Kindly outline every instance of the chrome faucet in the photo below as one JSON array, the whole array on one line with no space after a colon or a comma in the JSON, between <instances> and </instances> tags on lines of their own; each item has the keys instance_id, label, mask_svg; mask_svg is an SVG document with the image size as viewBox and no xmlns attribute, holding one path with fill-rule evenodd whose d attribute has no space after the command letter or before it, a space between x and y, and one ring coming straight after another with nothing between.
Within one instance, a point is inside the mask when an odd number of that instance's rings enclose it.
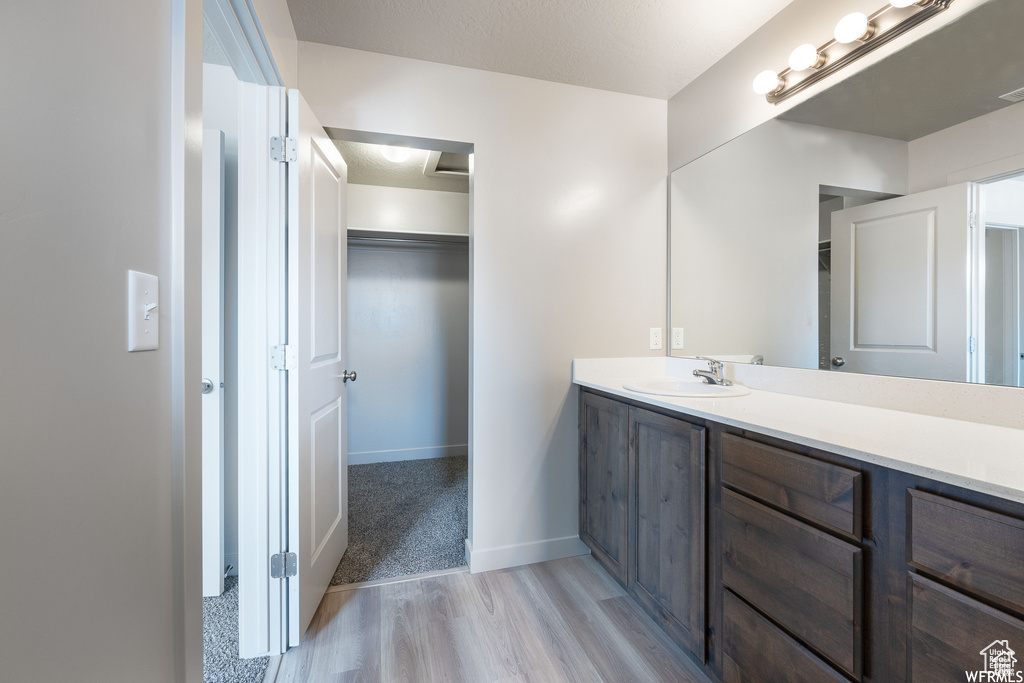
<instances>
[{"instance_id":1,"label":"chrome faucet","mask_svg":"<svg viewBox=\"0 0 1024 683\"><path fill-rule=\"evenodd\" d=\"M714 385L729 386L733 385L732 381L727 379L722 376L722 372L724 368L724 363L711 358L699 356L695 359L708 361L709 365L709 370L694 370L693 375L704 379L706 383Z\"/></svg>"}]
</instances>

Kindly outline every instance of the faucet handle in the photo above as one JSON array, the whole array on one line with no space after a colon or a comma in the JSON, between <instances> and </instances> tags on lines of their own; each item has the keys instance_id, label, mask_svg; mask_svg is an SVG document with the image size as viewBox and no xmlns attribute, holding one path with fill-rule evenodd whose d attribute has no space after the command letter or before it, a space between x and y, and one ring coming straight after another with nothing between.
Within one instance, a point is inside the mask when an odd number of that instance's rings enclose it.
<instances>
[{"instance_id":1,"label":"faucet handle","mask_svg":"<svg viewBox=\"0 0 1024 683\"><path fill-rule=\"evenodd\" d=\"M719 375L724 368L724 363L713 358L700 356L694 357L698 360L703 360L709 362L709 369Z\"/></svg>"}]
</instances>

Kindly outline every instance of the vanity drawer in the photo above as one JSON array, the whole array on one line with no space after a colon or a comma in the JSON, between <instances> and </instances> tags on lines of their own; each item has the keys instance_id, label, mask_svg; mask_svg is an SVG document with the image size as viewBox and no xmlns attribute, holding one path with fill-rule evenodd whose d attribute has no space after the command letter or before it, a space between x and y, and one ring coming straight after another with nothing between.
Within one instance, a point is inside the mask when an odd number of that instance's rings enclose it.
<instances>
[{"instance_id":1,"label":"vanity drawer","mask_svg":"<svg viewBox=\"0 0 1024 683\"><path fill-rule=\"evenodd\" d=\"M862 551L856 547L727 489L722 491L722 561L723 583L796 637L855 678L860 678L862 642Z\"/></svg>"},{"instance_id":2,"label":"vanity drawer","mask_svg":"<svg viewBox=\"0 0 1024 683\"><path fill-rule=\"evenodd\" d=\"M728 486L855 540L861 540L861 496L862 478L859 472L817 460L730 434L723 434L723 449L722 482Z\"/></svg>"},{"instance_id":3,"label":"vanity drawer","mask_svg":"<svg viewBox=\"0 0 1024 683\"><path fill-rule=\"evenodd\" d=\"M965 671L985 670L986 654L981 654L991 646L1002 650L1000 640L1019 650L1024 640L1024 623L999 611L918 575L910 574L909 580L911 619L909 645L910 682L929 683L936 681L965 681Z\"/></svg>"},{"instance_id":4,"label":"vanity drawer","mask_svg":"<svg viewBox=\"0 0 1024 683\"><path fill-rule=\"evenodd\" d=\"M1024 612L1024 522L1018 519L917 490L909 489L909 535L907 543L908 562L911 566L1018 611Z\"/></svg>"},{"instance_id":5,"label":"vanity drawer","mask_svg":"<svg viewBox=\"0 0 1024 683\"><path fill-rule=\"evenodd\" d=\"M759 614L727 589L723 594L723 665L722 678L725 683L817 683L823 681L847 682L845 678L807 650L777 627Z\"/></svg>"}]
</instances>

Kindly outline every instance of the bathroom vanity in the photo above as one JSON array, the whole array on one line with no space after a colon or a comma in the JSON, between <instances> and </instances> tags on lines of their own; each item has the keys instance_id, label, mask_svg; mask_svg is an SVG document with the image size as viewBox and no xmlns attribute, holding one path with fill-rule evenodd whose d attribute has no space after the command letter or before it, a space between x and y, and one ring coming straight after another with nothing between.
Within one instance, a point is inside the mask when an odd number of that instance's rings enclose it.
<instances>
[{"instance_id":1,"label":"bathroom vanity","mask_svg":"<svg viewBox=\"0 0 1024 683\"><path fill-rule=\"evenodd\" d=\"M707 399L645 395L623 389L623 380L576 367L574 380L579 386L580 535L595 557L641 606L714 679L725 681L963 681L966 672L985 669L987 646L1006 640L1011 648L1024 644L1024 430L757 390L747 396Z\"/></svg>"}]
</instances>

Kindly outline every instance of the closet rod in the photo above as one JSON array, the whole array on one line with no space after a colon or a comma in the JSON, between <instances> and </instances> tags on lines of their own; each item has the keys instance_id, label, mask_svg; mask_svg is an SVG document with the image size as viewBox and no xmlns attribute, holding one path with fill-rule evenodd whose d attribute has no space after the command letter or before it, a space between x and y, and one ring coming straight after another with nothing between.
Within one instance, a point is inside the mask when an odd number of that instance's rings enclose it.
<instances>
[{"instance_id":1,"label":"closet rod","mask_svg":"<svg viewBox=\"0 0 1024 683\"><path fill-rule=\"evenodd\" d=\"M349 237L348 242L384 242L408 244L431 244L453 246L468 246L468 238L465 240L435 240L415 238L383 237L368 237L361 236L357 237Z\"/></svg>"}]
</instances>

